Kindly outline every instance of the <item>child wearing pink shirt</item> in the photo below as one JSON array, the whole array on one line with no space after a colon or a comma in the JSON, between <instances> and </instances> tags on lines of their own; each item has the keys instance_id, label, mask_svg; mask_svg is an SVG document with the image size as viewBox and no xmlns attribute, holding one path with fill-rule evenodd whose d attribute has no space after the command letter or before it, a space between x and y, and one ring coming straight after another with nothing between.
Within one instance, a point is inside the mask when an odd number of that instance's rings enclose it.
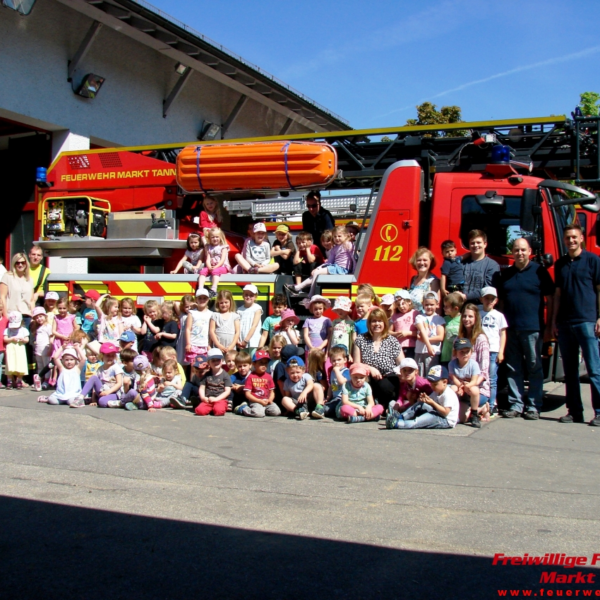
<instances>
[{"instance_id":1,"label":"child wearing pink shirt","mask_svg":"<svg viewBox=\"0 0 600 600\"><path fill-rule=\"evenodd\" d=\"M410 358L414 358L417 335L417 330L415 324L415 320L420 311L413 309L410 293L406 290L399 290L394 294L395 300L395 311L391 318L391 325L390 332L401 344L405 357Z\"/></svg>"}]
</instances>

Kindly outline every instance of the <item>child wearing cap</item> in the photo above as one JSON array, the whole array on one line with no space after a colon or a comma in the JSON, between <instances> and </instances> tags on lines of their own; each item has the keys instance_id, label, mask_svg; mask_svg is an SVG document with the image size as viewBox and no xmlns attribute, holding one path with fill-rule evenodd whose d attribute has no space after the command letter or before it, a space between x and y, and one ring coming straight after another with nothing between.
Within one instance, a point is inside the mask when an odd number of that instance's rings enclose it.
<instances>
[{"instance_id":1,"label":"child wearing cap","mask_svg":"<svg viewBox=\"0 0 600 600\"><path fill-rule=\"evenodd\" d=\"M303 337L307 354L311 349L316 348L322 350L326 348L329 340L332 326L331 320L323 315L326 308L329 309L331 305L330 301L326 298L320 295L313 295L310 300L308 308L312 315L306 319L303 325Z\"/></svg>"},{"instance_id":2,"label":"child wearing cap","mask_svg":"<svg viewBox=\"0 0 600 600\"><path fill-rule=\"evenodd\" d=\"M487 286L481 289L481 297L480 299L482 304L479 308L482 328L488 339L489 345L489 353L490 415L494 417L497 412L496 403L497 391L498 369L500 363L504 362L504 354L507 337L507 331L508 325L505 316L499 311L495 309L498 300L496 288L491 286Z\"/></svg>"},{"instance_id":3,"label":"child wearing cap","mask_svg":"<svg viewBox=\"0 0 600 600\"><path fill-rule=\"evenodd\" d=\"M301 357L297 356L293 356L286 361L286 378L283 384L283 391L282 406L289 412L293 412L296 419L303 420L309 416L310 412L307 405L309 398L314 400L317 405L322 405L324 401L322 387L315 388L313 379L309 374L305 372L305 364ZM314 391L314 397L310 396Z\"/></svg>"},{"instance_id":4,"label":"child wearing cap","mask_svg":"<svg viewBox=\"0 0 600 600\"><path fill-rule=\"evenodd\" d=\"M277 334L285 339L285 344L291 344L298 345L299 341L298 333L295 328L299 324L300 320L296 315L294 310L290 308L286 308L281 314L281 320L273 327Z\"/></svg>"},{"instance_id":5,"label":"child wearing cap","mask_svg":"<svg viewBox=\"0 0 600 600\"><path fill-rule=\"evenodd\" d=\"M238 348L251 352L258 348L261 336L262 316L262 309L260 305L256 303L258 292L258 288L253 284L247 284L243 289L243 305L236 310L240 318L240 334L238 344Z\"/></svg>"},{"instance_id":6,"label":"child wearing cap","mask_svg":"<svg viewBox=\"0 0 600 600\"><path fill-rule=\"evenodd\" d=\"M263 322L261 336L258 346L260 347L264 347L269 339L276 333L275 327L281 320L281 314L288 306L286 297L282 294L278 293L272 297L271 304L272 314L266 317Z\"/></svg>"},{"instance_id":7,"label":"child wearing cap","mask_svg":"<svg viewBox=\"0 0 600 600\"><path fill-rule=\"evenodd\" d=\"M43 307L46 311L48 318L48 323L52 326L55 315L58 314L57 308L56 306L59 299L59 294L53 291L49 291L45 293Z\"/></svg>"},{"instance_id":8,"label":"child wearing cap","mask_svg":"<svg viewBox=\"0 0 600 600\"><path fill-rule=\"evenodd\" d=\"M227 411L228 405L228 400L232 386L230 376L223 370L223 354L218 348L213 348L207 353L207 358L210 370L205 374L200 383L199 390L200 403L195 409L195 413L200 416L207 416L211 414L215 416L224 416Z\"/></svg>"},{"instance_id":9,"label":"child wearing cap","mask_svg":"<svg viewBox=\"0 0 600 600\"><path fill-rule=\"evenodd\" d=\"M124 404L126 410L146 409L150 412L155 412L154 404L156 397L156 386L155 377L151 370L148 358L145 355L141 354L134 358L133 363L134 368L139 378L137 382L137 386L138 396L132 401Z\"/></svg>"},{"instance_id":10,"label":"child wearing cap","mask_svg":"<svg viewBox=\"0 0 600 600\"><path fill-rule=\"evenodd\" d=\"M171 408L176 409L184 409L190 403L194 409L200 404L199 392L199 388L202 380L210 368L207 359L205 355L197 355L191 365L191 375L189 380L184 383L182 394L171 398L170 403Z\"/></svg>"},{"instance_id":11,"label":"child wearing cap","mask_svg":"<svg viewBox=\"0 0 600 600\"><path fill-rule=\"evenodd\" d=\"M345 229L351 242L354 243L360 231L360 224L355 221L351 221L345 224Z\"/></svg>"},{"instance_id":12,"label":"child wearing cap","mask_svg":"<svg viewBox=\"0 0 600 600\"><path fill-rule=\"evenodd\" d=\"M85 356L82 351L81 347L64 346L59 348L55 356L57 367L59 372L56 387L56 391L49 396L42 396L38 397L38 402L47 403L53 405L66 404L70 405L81 395L81 373L85 360Z\"/></svg>"},{"instance_id":13,"label":"child wearing cap","mask_svg":"<svg viewBox=\"0 0 600 600\"><path fill-rule=\"evenodd\" d=\"M448 370L452 387L461 401L460 422L464 422L469 414L467 423L476 428L481 428L480 420L488 415L488 397L481 394L480 384L485 380L478 364L472 357L472 342L466 338L457 338L454 342L455 357L449 364Z\"/></svg>"},{"instance_id":14,"label":"child wearing cap","mask_svg":"<svg viewBox=\"0 0 600 600\"><path fill-rule=\"evenodd\" d=\"M19 389L23 387L23 377L28 375L28 365L26 349L26 345L29 341L29 333L28 329L22 326L22 314L17 311L11 311L8 315L8 324L3 335L6 357L7 390L14 387Z\"/></svg>"},{"instance_id":15,"label":"child wearing cap","mask_svg":"<svg viewBox=\"0 0 600 600\"><path fill-rule=\"evenodd\" d=\"M375 404L371 387L367 381L371 371L367 365L360 363L355 363L349 368L350 380L346 382L342 388L341 397L341 404L339 404L336 411L338 418L345 420L350 424L368 421L378 421L384 411L384 407L379 404Z\"/></svg>"},{"instance_id":16,"label":"child wearing cap","mask_svg":"<svg viewBox=\"0 0 600 600\"><path fill-rule=\"evenodd\" d=\"M288 225L281 224L276 227L275 234L276 239L271 250L271 254L274 258L276 263L279 265L278 274L292 275L294 266L293 261L293 257L295 253L295 248Z\"/></svg>"},{"instance_id":17,"label":"child wearing cap","mask_svg":"<svg viewBox=\"0 0 600 600\"><path fill-rule=\"evenodd\" d=\"M412 300L410 294L407 290L402 289L395 292L394 297L395 301L393 313L390 320L390 334L397 338L400 343L403 351L406 358L414 358L415 352L416 339L418 334L415 324L416 317L420 314L413 307Z\"/></svg>"},{"instance_id":18,"label":"child wearing cap","mask_svg":"<svg viewBox=\"0 0 600 600\"><path fill-rule=\"evenodd\" d=\"M420 393L417 399L412 401L398 411L390 411L386 420L386 429L411 429L428 428L433 429L454 428L457 422L459 413L459 401L457 395L448 384L449 375L447 369L439 364L431 368L427 374L427 378L433 390L432 394Z\"/></svg>"},{"instance_id":19,"label":"child wearing cap","mask_svg":"<svg viewBox=\"0 0 600 600\"><path fill-rule=\"evenodd\" d=\"M465 282L464 272L466 267L462 262L462 258L457 255L457 250L454 241L447 240L441 243L441 249L444 260L441 269L440 289L443 297L453 292L462 292L463 286Z\"/></svg>"},{"instance_id":20,"label":"child wearing cap","mask_svg":"<svg viewBox=\"0 0 600 600\"><path fill-rule=\"evenodd\" d=\"M136 390L130 390L127 394L123 395L123 383L124 379L122 366L116 361L119 349L113 342L105 342L100 347L100 356L103 362L102 366L97 371L85 384L80 395L69 405L74 408L84 407L86 398L91 398L90 404L97 405L102 408L120 408L127 402L134 400L137 396Z\"/></svg>"},{"instance_id":21,"label":"child wearing cap","mask_svg":"<svg viewBox=\"0 0 600 600\"><path fill-rule=\"evenodd\" d=\"M196 304L190 305L187 320L186 318L184 335L185 339L185 363L193 364L195 357L199 355L204 356L208 353L210 343L209 340L209 330L213 312L208 309L209 293L203 288L199 288L196 293Z\"/></svg>"},{"instance_id":22,"label":"child wearing cap","mask_svg":"<svg viewBox=\"0 0 600 600\"><path fill-rule=\"evenodd\" d=\"M344 384L350 379L350 373L347 367L348 357L348 349L343 345L333 345L329 352L329 359L332 367L329 376L329 385L324 405L317 405L312 413L313 418L321 418L326 417L331 418L335 418L338 406L341 402L341 395Z\"/></svg>"},{"instance_id":23,"label":"child wearing cap","mask_svg":"<svg viewBox=\"0 0 600 600\"><path fill-rule=\"evenodd\" d=\"M255 223L253 230L253 234L251 239L245 248L244 254L237 254L235 258L239 265L245 273L258 274L268 274L273 273L279 269L279 264L276 262L271 262L271 249L267 237L267 231L264 223Z\"/></svg>"},{"instance_id":24,"label":"child wearing cap","mask_svg":"<svg viewBox=\"0 0 600 600\"><path fill-rule=\"evenodd\" d=\"M415 401L422 393L431 394L432 390L431 386L427 379L418 374L418 366L415 360L411 358L404 358L395 370L398 372L400 381L399 390L399 396L397 401L390 401L388 414L395 410L398 412L410 403Z\"/></svg>"},{"instance_id":25,"label":"child wearing cap","mask_svg":"<svg viewBox=\"0 0 600 600\"><path fill-rule=\"evenodd\" d=\"M381 298L380 303L380 307L384 312L390 321L394 313L394 309L395 299L392 294L384 294Z\"/></svg>"},{"instance_id":26,"label":"child wearing cap","mask_svg":"<svg viewBox=\"0 0 600 600\"><path fill-rule=\"evenodd\" d=\"M122 333L119 339L119 346L121 350L130 349L137 353L133 348L136 341L136 337L132 330L127 330Z\"/></svg>"},{"instance_id":27,"label":"child wearing cap","mask_svg":"<svg viewBox=\"0 0 600 600\"><path fill-rule=\"evenodd\" d=\"M333 311L339 316L332 323L330 331L329 347L332 348L336 346L343 345L348 349L352 347L356 336L354 323L350 317L352 309L352 302L348 297L340 296L334 302Z\"/></svg>"},{"instance_id":28,"label":"child wearing cap","mask_svg":"<svg viewBox=\"0 0 600 600\"><path fill-rule=\"evenodd\" d=\"M282 413L274 401L275 397L275 386L272 377L267 373L267 369L270 358L266 350L260 349L255 352L252 364L253 368L253 372L248 375L245 381L243 389L245 395L245 399L234 411L236 414L249 417L261 418L267 416L278 416Z\"/></svg>"},{"instance_id":29,"label":"child wearing cap","mask_svg":"<svg viewBox=\"0 0 600 600\"><path fill-rule=\"evenodd\" d=\"M445 320L436 313L438 306L438 297L437 292L429 291L423 295L422 305L424 314L418 315L415 320L415 325L418 331L418 335L415 346L415 360L418 366L420 375L423 376L433 366L440 363L441 345L444 338L444 334Z\"/></svg>"},{"instance_id":30,"label":"child wearing cap","mask_svg":"<svg viewBox=\"0 0 600 600\"><path fill-rule=\"evenodd\" d=\"M92 340L96 338L96 326L98 319L98 313L95 304L101 296L97 291L92 289L84 293L84 306L81 312L81 322L82 320L81 328Z\"/></svg>"}]
</instances>

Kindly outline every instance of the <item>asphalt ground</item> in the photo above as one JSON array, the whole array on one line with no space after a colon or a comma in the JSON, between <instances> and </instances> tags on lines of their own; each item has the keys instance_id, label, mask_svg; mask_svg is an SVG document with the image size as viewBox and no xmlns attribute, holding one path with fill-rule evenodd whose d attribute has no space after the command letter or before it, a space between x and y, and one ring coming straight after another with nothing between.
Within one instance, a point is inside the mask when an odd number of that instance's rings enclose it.
<instances>
[{"instance_id":1,"label":"asphalt ground","mask_svg":"<svg viewBox=\"0 0 600 600\"><path fill-rule=\"evenodd\" d=\"M497 598L498 590L527 589L541 595L541 590L600 590L600 570L492 565L496 552L511 556L561 553L586 557L588 567L594 554L599 552L600 479L598 473L599 428L556 422L565 411L562 386L552 385L547 400L548 410L539 421L495 418L478 431L463 425L447 431L388 431L375 422L351 425L324 420L299 422L288 418L198 417L186 411L133 412L88 407L77 410L37 403L32 391L0 391L0 598L180 598L191 595L211 598ZM550 570L568 574L594 575L592 584L540 585L541 572ZM592 417L588 385L583 385L587 420Z\"/></svg>"}]
</instances>

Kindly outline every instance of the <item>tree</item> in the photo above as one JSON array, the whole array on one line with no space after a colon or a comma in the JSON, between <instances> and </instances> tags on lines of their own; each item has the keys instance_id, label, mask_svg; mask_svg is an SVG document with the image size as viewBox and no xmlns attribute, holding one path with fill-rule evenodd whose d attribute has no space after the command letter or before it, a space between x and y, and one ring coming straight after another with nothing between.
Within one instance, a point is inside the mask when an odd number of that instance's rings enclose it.
<instances>
[{"instance_id":1,"label":"tree","mask_svg":"<svg viewBox=\"0 0 600 600\"><path fill-rule=\"evenodd\" d=\"M600 100L600 94L593 92L585 92L580 95L580 100L579 105L584 116L599 116L599 108L598 103Z\"/></svg>"},{"instance_id":2,"label":"tree","mask_svg":"<svg viewBox=\"0 0 600 600\"><path fill-rule=\"evenodd\" d=\"M416 106L418 119L408 119L406 124L410 126L429 125L440 125L456 123L462 123L461 112L461 108L457 106L444 106L438 111L436 105L429 102L425 102L420 105ZM436 131L432 131L429 135L433 137L457 137L467 135L467 130L455 130L450 132Z\"/></svg>"}]
</instances>

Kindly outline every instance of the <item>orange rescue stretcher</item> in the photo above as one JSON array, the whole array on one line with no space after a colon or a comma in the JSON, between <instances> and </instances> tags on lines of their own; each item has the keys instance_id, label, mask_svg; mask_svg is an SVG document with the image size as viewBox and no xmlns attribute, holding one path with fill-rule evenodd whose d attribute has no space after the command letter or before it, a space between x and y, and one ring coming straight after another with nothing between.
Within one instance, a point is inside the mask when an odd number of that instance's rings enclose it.
<instances>
[{"instance_id":1,"label":"orange rescue stretcher","mask_svg":"<svg viewBox=\"0 0 600 600\"><path fill-rule=\"evenodd\" d=\"M337 155L335 149L327 143L280 141L248 143L187 146L178 154L176 176L178 185L187 193L201 193L235 191L292 190L326 187L337 176Z\"/></svg>"}]
</instances>

